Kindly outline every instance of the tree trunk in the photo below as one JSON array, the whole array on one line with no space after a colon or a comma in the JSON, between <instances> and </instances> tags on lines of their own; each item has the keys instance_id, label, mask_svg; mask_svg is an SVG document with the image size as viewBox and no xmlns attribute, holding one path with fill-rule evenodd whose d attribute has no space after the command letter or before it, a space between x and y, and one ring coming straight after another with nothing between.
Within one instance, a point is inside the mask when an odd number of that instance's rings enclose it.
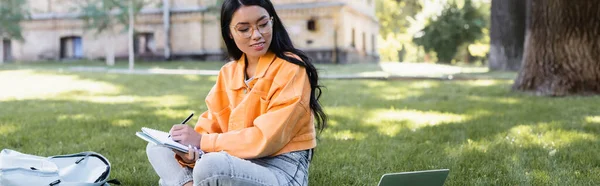
<instances>
[{"instance_id":1,"label":"tree trunk","mask_svg":"<svg viewBox=\"0 0 600 186\"><path fill-rule=\"evenodd\" d=\"M471 56L470 52L468 48L468 44L464 49L465 50L464 59L464 63L466 64L470 64L470 60Z\"/></svg>"},{"instance_id":2,"label":"tree trunk","mask_svg":"<svg viewBox=\"0 0 600 186\"><path fill-rule=\"evenodd\" d=\"M129 0L129 6L128 11L129 17L128 15L129 21L128 39L129 57L129 69L130 71L134 69L134 62L135 58L134 45L134 21L133 4L133 0Z\"/></svg>"},{"instance_id":3,"label":"tree trunk","mask_svg":"<svg viewBox=\"0 0 600 186\"><path fill-rule=\"evenodd\" d=\"M526 0L492 0L491 16L490 45L489 66L490 70L514 71L518 71L521 66L521 64L524 46L526 22Z\"/></svg>"},{"instance_id":4,"label":"tree trunk","mask_svg":"<svg viewBox=\"0 0 600 186\"><path fill-rule=\"evenodd\" d=\"M4 44L3 39L4 38L0 37L0 65L4 64L4 61L5 55L8 55L6 54L4 54L5 49L4 51Z\"/></svg>"},{"instance_id":5,"label":"tree trunk","mask_svg":"<svg viewBox=\"0 0 600 186\"><path fill-rule=\"evenodd\" d=\"M112 36L112 35L108 37L109 43L107 47L105 49L106 53L106 57L105 59L107 66L114 66L115 62L115 53L114 40Z\"/></svg>"},{"instance_id":6,"label":"tree trunk","mask_svg":"<svg viewBox=\"0 0 600 186\"><path fill-rule=\"evenodd\" d=\"M523 91L532 91L539 95L560 96L579 94L600 94L600 4L595 0L530 0L529 8L523 65L512 89Z\"/></svg>"},{"instance_id":7,"label":"tree trunk","mask_svg":"<svg viewBox=\"0 0 600 186\"><path fill-rule=\"evenodd\" d=\"M171 57L170 39L171 35L170 30L170 4L169 0L163 0L163 20L165 36L164 55L164 59L168 61ZM203 18L201 19L204 19L204 15ZM204 25L204 24L205 23L201 24ZM201 33L204 34L204 32Z\"/></svg>"}]
</instances>

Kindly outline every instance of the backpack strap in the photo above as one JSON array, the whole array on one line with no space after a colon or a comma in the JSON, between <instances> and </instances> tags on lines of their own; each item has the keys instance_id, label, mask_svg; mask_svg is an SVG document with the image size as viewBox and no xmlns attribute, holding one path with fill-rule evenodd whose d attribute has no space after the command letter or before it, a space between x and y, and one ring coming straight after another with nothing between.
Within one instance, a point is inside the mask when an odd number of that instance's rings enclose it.
<instances>
[{"instance_id":1,"label":"backpack strap","mask_svg":"<svg viewBox=\"0 0 600 186\"><path fill-rule=\"evenodd\" d=\"M108 180L106 183L114 184L117 185L121 185L121 182L119 180L115 179L110 179L112 180Z\"/></svg>"},{"instance_id":2,"label":"backpack strap","mask_svg":"<svg viewBox=\"0 0 600 186\"><path fill-rule=\"evenodd\" d=\"M57 180L49 184L49 186L54 186L59 184L60 183L62 182L59 180Z\"/></svg>"},{"instance_id":3,"label":"backpack strap","mask_svg":"<svg viewBox=\"0 0 600 186\"><path fill-rule=\"evenodd\" d=\"M110 175L111 164L110 163L107 158L106 158L100 154L90 151L86 151L88 152L74 153L76 154L61 155L53 156L49 157L49 159L53 159L68 158L76 158L72 163L74 164L78 164L85 160L89 159L90 158L94 158L99 160L106 165L106 170L94 181L94 185L101 184L110 183L118 185L120 185L119 181L115 179L106 181ZM80 157L82 158L77 158L76 157ZM53 186L55 185L51 185L49 186Z\"/></svg>"}]
</instances>

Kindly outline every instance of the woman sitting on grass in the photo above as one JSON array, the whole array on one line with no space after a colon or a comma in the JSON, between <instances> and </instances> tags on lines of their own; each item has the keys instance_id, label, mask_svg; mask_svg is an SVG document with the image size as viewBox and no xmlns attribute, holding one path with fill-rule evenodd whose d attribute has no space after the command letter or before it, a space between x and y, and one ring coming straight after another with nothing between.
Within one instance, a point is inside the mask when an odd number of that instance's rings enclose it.
<instances>
[{"instance_id":1,"label":"woman sitting on grass","mask_svg":"<svg viewBox=\"0 0 600 186\"><path fill-rule=\"evenodd\" d=\"M170 131L172 138L187 146L191 146L190 153L183 153L160 146L148 145L147 154L150 162L160 178L159 185L308 185L308 172L312 151L316 146L316 133L314 119L319 132L326 126L326 116L318 101L321 93L317 72L311 61L304 53L293 46L289 36L270 1L266 0L227 0L222 4L221 15L222 36L227 47L229 56L235 60L222 67L215 85L206 97L207 111L202 114L194 128L187 125L174 125ZM200 149L207 153L201 156L195 148Z\"/></svg>"}]
</instances>

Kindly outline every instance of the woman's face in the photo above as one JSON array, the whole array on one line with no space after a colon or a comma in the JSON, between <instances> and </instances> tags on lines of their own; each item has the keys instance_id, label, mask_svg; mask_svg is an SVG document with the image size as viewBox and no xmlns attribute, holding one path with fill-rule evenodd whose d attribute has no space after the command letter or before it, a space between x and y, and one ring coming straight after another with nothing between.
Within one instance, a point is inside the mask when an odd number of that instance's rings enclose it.
<instances>
[{"instance_id":1,"label":"woman's face","mask_svg":"<svg viewBox=\"0 0 600 186\"><path fill-rule=\"evenodd\" d=\"M255 57L260 57L266 53L271 43L272 37L273 23L272 19L266 10L259 6L243 6L234 12L230 25L230 33L238 48L248 56Z\"/></svg>"}]
</instances>

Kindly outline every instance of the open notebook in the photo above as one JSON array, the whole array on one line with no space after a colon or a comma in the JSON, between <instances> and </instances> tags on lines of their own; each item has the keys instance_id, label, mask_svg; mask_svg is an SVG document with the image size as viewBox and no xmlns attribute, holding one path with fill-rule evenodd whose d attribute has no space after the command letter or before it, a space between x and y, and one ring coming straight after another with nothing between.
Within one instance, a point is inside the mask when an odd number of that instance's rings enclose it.
<instances>
[{"instance_id":1,"label":"open notebook","mask_svg":"<svg viewBox=\"0 0 600 186\"><path fill-rule=\"evenodd\" d=\"M177 142L176 142L170 138L168 133L166 132L156 130L144 127L141 128L142 132L136 132L136 136L137 136L151 143L153 143L157 145L162 145L172 149L187 153L189 148L185 146Z\"/></svg>"}]
</instances>

